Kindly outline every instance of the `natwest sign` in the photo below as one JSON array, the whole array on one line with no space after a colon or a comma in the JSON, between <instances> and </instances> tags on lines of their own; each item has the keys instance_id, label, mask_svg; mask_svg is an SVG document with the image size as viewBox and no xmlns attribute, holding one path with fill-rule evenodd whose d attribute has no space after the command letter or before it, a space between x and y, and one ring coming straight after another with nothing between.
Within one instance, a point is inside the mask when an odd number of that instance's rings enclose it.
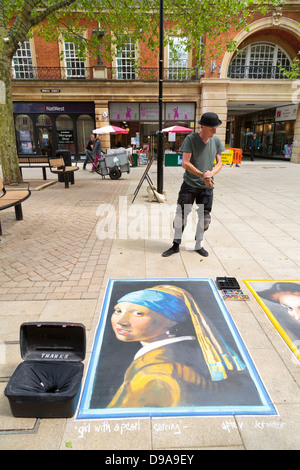
<instances>
[{"instance_id":1,"label":"natwest sign","mask_svg":"<svg viewBox=\"0 0 300 470\"><path fill-rule=\"evenodd\" d=\"M44 112L65 112L65 108L64 106L50 105L52 106L46 105L45 105L41 107L41 111Z\"/></svg>"},{"instance_id":2,"label":"natwest sign","mask_svg":"<svg viewBox=\"0 0 300 470\"><path fill-rule=\"evenodd\" d=\"M20 113L24 114L31 113L79 113L77 114L86 113L95 113L95 106L93 102L63 102L59 103L55 102L13 102L13 109L14 113Z\"/></svg>"}]
</instances>

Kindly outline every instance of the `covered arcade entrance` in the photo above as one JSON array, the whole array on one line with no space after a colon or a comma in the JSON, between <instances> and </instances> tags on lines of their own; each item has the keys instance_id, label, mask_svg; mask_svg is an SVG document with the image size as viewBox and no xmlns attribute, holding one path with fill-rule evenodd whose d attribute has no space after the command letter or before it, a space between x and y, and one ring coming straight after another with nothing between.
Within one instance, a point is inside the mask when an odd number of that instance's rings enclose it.
<instances>
[{"instance_id":1,"label":"covered arcade entrance","mask_svg":"<svg viewBox=\"0 0 300 470\"><path fill-rule=\"evenodd\" d=\"M296 119L297 118L298 104L284 103L266 103L228 103L228 111L226 131L226 145L241 148L244 156L250 155L253 144L253 136L256 135L255 156L263 158L285 159L290 160L292 154Z\"/></svg>"}]
</instances>

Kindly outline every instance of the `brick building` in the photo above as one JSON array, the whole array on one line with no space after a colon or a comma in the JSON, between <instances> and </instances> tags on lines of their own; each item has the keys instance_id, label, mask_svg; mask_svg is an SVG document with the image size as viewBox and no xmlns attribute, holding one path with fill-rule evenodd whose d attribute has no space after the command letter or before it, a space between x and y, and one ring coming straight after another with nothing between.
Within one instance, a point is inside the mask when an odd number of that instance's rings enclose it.
<instances>
[{"instance_id":1,"label":"brick building","mask_svg":"<svg viewBox=\"0 0 300 470\"><path fill-rule=\"evenodd\" d=\"M185 51L180 41L175 38L177 53L175 59L169 46L164 47L163 127L179 124L188 127L197 128L197 121L203 112L212 111L218 113L224 124L217 131L223 142L230 146L242 148L245 154L249 151L249 143L255 132L261 142L256 154L264 157L283 158L289 157L292 150L292 161L300 163L300 115L298 111L300 80L287 80L278 65L288 68L300 49L300 31L298 27L300 18L300 0L288 0L282 9L273 10L263 17L258 15L250 22L248 30L232 31L221 39L224 46L218 57L210 56L209 50L214 49L214 45L203 38L199 47L205 47L206 53L205 67L194 67L191 54ZM16 135L19 153L53 153L59 149L69 149L76 160L83 158L86 141L93 129L110 123L130 129L127 135L104 136L103 143L104 148L119 144L126 146L136 140L138 147L148 143L155 154L158 125L158 59L142 45L127 42L111 63L103 63L100 52L98 59L88 56L85 61L78 59L74 44L67 42L48 43L38 36L25 42L15 55L13 62L13 95ZM236 40L240 54L225 52L225 44L228 39ZM178 150L184 135L176 135L175 142L164 142L173 149ZM90 23L84 33L90 37L99 25ZM140 57L139 68L134 67Z\"/></svg>"}]
</instances>

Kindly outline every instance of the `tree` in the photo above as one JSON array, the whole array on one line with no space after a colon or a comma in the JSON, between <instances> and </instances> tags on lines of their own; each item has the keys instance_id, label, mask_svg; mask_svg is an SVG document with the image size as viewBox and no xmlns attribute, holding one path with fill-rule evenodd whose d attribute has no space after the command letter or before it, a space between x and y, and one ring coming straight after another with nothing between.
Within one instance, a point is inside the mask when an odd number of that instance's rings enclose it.
<instances>
[{"instance_id":1,"label":"tree","mask_svg":"<svg viewBox=\"0 0 300 470\"><path fill-rule=\"evenodd\" d=\"M96 21L105 25L107 39L102 46L104 56L109 57L113 50L118 50L125 36L131 35L133 41L144 41L152 51L157 51L159 26L159 0L59 0L0 0L0 108L1 112L0 129L0 153L4 182L21 181L18 163L13 115L11 73L12 56L28 36L35 34L43 35L46 41L59 40L61 28L63 28L66 39L75 43L82 56L89 49L98 52L97 34L85 39L81 33L87 21ZM254 12L259 11L265 14L270 7L282 5L283 1L273 0L267 1L261 0L209 0L164 0L164 23L171 28L172 35L184 38L187 50L193 50L196 60L200 60L202 52L199 47L199 38L205 36L216 41L233 28L237 30L244 28ZM236 45L229 40L227 46L232 49Z\"/></svg>"}]
</instances>

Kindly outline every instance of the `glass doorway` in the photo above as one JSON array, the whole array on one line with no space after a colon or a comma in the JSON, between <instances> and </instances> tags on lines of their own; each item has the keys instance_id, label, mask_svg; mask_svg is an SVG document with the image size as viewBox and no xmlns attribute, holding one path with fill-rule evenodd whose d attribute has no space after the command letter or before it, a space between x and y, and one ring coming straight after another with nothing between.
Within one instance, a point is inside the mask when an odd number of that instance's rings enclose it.
<instances>
[{"instance_id":1,"label":"glass doorway","mask_svg":"<svg viewBox=\"0 0 300 470\"><path fill-rule=\"evenodd\" d=\"M140 148L142 149L148 146L151 157L152 155L155 159L157 156L157 141L158 123L156 122L150 122L148 123L141 123L140 140Z\"/></svg>"},{"instance_id":2,"label":"glass doorway","mask_svg":"<svg viewBox=\"0 0 300 470\"><path fill-rule=\"evenodd\" d=\"M46 127L42 127L38 126L38 142L40 150L42 155L46 155L49 157L53 156L52 155L52 148L53 150L52 141L52 127L48 126Z\"/></svg>"},{"instance_id":3,"label":"glass doorway","mask_svg":"<svg viewBox=\"0 0 300 470\"><path fill-rule=\"evenodd\" d=\"M36 124L38 140L38 148L40 149L38 153L51 157L53 149L52 134L52 120L50 116L45 114L40 114L42 115L37 116Z\"/></svg>"}]
</instances>

